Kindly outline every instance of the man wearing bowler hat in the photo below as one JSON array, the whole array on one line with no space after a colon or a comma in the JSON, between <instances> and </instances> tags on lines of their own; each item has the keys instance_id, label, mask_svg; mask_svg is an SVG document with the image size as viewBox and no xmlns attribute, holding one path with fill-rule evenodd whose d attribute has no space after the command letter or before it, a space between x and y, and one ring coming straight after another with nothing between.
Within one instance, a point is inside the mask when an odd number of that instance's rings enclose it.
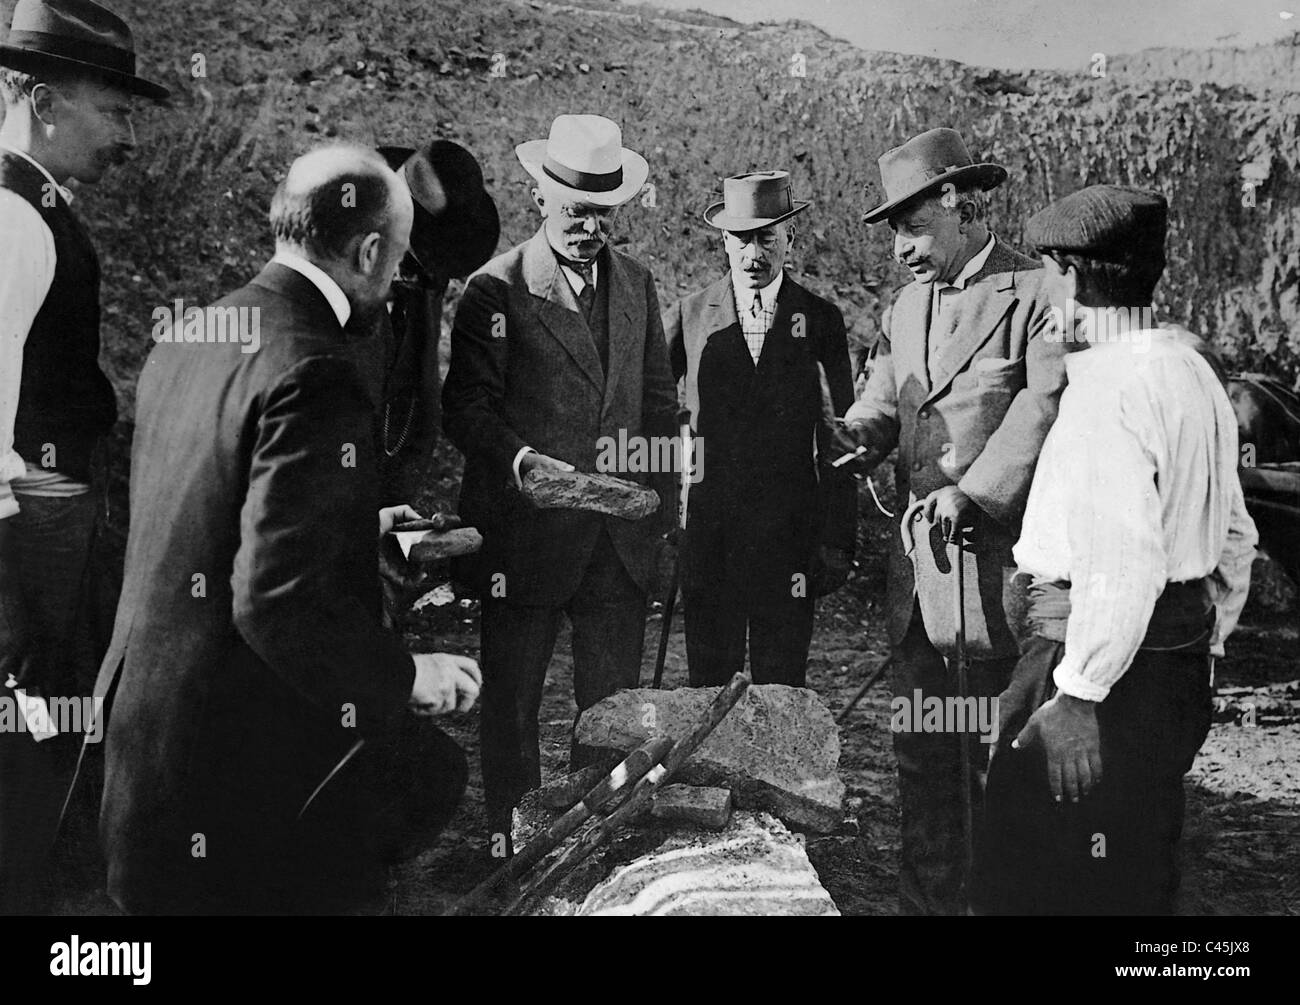
<instances>
[{"instance_id":1,"label":"man wearing bowler hat","mask_svg":"<svg viewBox=\"0 0 1300 1005\"><path fill-rule=\"evenodd\" d=\"M704 221L721 232L730 273L671 307L664 321L674 376L683 381L698 453L706 456L702 479L692 487L681 561L690 684L719 685L744 668L747 644L754 682L803 686L816 598L844 584L855 546L856 489L851 477L826 465L819 479L818 460L833 449L822 423L819 364L826 374L837 414L842 416L853 400L851 367L840 309L798 284L783 268L794 238L793 218L810 205L793 199L789 172L765 170L725 179L722 201L708 207Z\"/></svg>"},{"instance_id":2,"label":"man wearing bowler hat","mask_svg":"<svg viewBox=\"0 0 1300 1005\"><path fill-rule=\"evenodd\" d=\"M1002 166L974 161L957 131L941 127L918 135L879 158L886 201L863 216L868 224L887 222L894 232L893 255L914 277L884 313L869 383L842 423L844 447L863 451L856 462L870 470L897 446L896 479L899 496L915 503L939 544L941 574L920 582L898 536L890 557L887 604L894 695L912 702L955 696L956 674L936 645L952 645L955 603L942 542L973 530L965 576L970 695L986 699L1002 691L1019 650L1005 611L1014 596L1012 548L1039 450L1055 417L1064 374L1060 343L1044 338L1052 322L1039 263L1010 249L989 231L985 193L1006 180ZM972 786L977 816L983 757L971 756L971 778L961 778L960 738L952 731L894 733L899 768L902 823L901 906L905 913L963 913L966 906L962 784Z\"/></svg>"},{"instance_id":3,"label":"man wearing bowler hat","mask_svg":"<svg viewBox=\"0 0 1300 1005\"><path fill-rule=\"evenodd\" d=\"M96 511L92 461L117 417L114 389L100 367L99 261L90 237L72 210L67 182L97 183L110 167L122 164L136 145L130 115L134 98L165 100L168 90L137 75L134 43L128 25L109 10L87 0L19 0L0 53L0 96L5 104L0 136L0 445L0 695L24 711L25 731L0 730L0 913L36 910L46 857L80 740L40 713L91 693L94 667L82 666L77 642L86 625L78 616L89 563Z\"/></svg>"},{"instance_id":4,"label":"man wearing bowler hat","mask_svg":"<svg viewBox=\"0 0 1300 1005\"><path fill-rule=\"evenodd\" d=\"M597 115L560 115L554 120L548 137L519 145L515 153L536 184L531 193L544 219L533 237L490 262L469 280L454 321L449 372L443 390L444 431L467 457L459 504L460 516L483 534L483 548L457 570L482 596L481 647L484 681L481 724L484 789L493 852L508 852L509 814L521 794L541 781L537 720L542 691L562 614L572 623L574 696L581 710L639 679L647 594L662 533L674 523L673 472L619 471L623 478L656 486L662 502L657 513L635 521L575 510L533 508L521 493L522 478L534 467L595 472L600 440L623 442L675 435L676 401L654 281L647 267L608 246L616 209L639 194L649 174L645 158L623 146L618 124Z\"/></svg>"}]
</instances>

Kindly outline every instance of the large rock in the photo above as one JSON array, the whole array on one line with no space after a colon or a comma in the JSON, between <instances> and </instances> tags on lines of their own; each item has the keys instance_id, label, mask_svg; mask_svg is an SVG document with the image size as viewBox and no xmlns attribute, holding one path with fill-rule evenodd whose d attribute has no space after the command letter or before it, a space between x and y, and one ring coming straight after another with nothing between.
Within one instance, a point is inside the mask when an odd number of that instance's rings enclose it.
<instances>
[{"instance_id":1,"label":"large rock","mask_svg":"<svg viewBox=\"0 0 1300 1005\"><path fill-rule=\"evenodd\" d=\"M768 810L793 827L830 833L842 822L845 787L838 777L839 735L831 713L812 690L781 685L755 685L676 774L671 781L729 788L738 807ZM659 731L678 739L690 731L720 688L686 688L667 690L641 689L622 690L582 713L575 732L582 756L606 758L611 750L625 754Z\"/></svg>"},{"instance_id":2,"label":"large rock","mask_svg":"<svg viewBox=\"0 0 1300 1005\"><path fill-rule=\"evenodd\" d=\"M777 820L764 813L736 813L727 829L717 833L677 832L651 852L619 868L592 889L576 913L580 916L630 915L635 916L839 916L839 912L806 855L802 842Z\"/></svg>"},{"instance_id":3,"label":"large rock","mask_svg":"<svg viewBox=\"0 0 1300 1005\"><path fill-rule=\"evenodd\" d=\"M660 503L656 492L644 486L608 475L579 472L563 472L542 468L533 468L523 479L522 494L539 508L555 508L585 510L632 520L642 519L655 511Z\"/></svg>"}]
</instances>

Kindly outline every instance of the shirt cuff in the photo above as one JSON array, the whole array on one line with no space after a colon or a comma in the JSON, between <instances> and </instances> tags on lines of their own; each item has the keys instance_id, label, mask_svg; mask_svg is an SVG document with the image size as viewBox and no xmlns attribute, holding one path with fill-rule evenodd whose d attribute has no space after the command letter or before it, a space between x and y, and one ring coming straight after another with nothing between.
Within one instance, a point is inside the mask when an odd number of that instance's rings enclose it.
<instances>
[{"instance_id":1,"label":"shirt cuff","mask_svg":"<svg viewBox=\"0 0 1300 1005\"><path fill-rule=\"evenodd\" d=\"M20 508L14 495L7 481L0 481L0 519L10 518L20 512Z\"/></svg>"},{"instance_id":2,"label":"shirt cuff","mask_svg":"<svg viewBox=\"0 0 1300 1005\"><path fill-rule=\"evenodd\" d=\"M1062 662L1053 672L1053 679L1058 691L1081 700L1101 702L1109 695L1110 686L1100 684L1082 675L1078 670L1071 668L1067 662Z\"/></svg>"},{"instance_id":3,"label":"shirt cuff","mask_svg":"<svg viewBox=\"0 0 1300 1005\"><path fill-rule=\"evenodd\" d=\"M524 446L518 451L513 460L512 465L512 469L515 481L516 487L522 490L522 479L520 471L520 466L522 458L527 454L537 452L529 446Z\"/></svg>"}]
</instances>

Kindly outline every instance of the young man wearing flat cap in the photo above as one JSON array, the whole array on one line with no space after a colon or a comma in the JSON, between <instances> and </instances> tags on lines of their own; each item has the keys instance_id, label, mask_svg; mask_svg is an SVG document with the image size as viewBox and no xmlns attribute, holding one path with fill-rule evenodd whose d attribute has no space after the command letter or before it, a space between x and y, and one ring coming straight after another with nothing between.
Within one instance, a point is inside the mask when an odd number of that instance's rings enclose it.
<instances>
[{"instance_id":1,"label":"young man wearing flat cap","mask_svg":"<svg viewBox=\"0 0 1300 1005\"><path fill-rule=\"evenodd\" d=\"M100 366L99 260L91 239L71 208L70 180L94 184L136 148L131 113L133 98L165 100L168 90L136 75L134 43L128 25L109 10L87 0L19 0L0 54L0 95L5 105L0 137L0 439L0 695L28 710L90 695L94 671L79 658L78 641L86 627L81 617L96 511L93 459L118 412L113 388ZM0 730L0 914L36 910L45 861L81 738L52 732L59 724L38 714L27 721L28 731Z\"/></svg>"},{"instance_id":2,"label":"young man wearing flat cap","mask_svg":"<svg viewBox=\"0 0 1300 1005\"><path fill-rule=\"evenodd\" d=\"M989 773L985 827L977 860L973 906L979 912L1021 914L1171 914L1177 883L1175 852L1183 817L1183 779L1210 727L1213 666L1245 603L1256 536L1237 477L1237 423L1226 393L1207 362L1177 330L1155 324L1152 293L1164 269L1167 203L1158 193L1100 184L1065 197L1031 218L1026 236L1043 254L1045 281L1060 319L1069 381L1040 457L1013 557L1032 579L1029 615L1035 630L999 703L1003 726Z\"/></svg>"},{"instance_id":3,"label":"young man wearing flat cap","mask_svg":"<svg viewBox=\"0 0 1300 1005\"><path fill-rule=\"evenodd\" d=\"M984 700L1002 691L1019 650L1006 614L1014 571L1011 549L1039 450L1053 420L1064 379L1061 346L1042 337L1051 324L1038 262L1014 251L989 232L985 192L1004 182L1007 172L997 164L975 163L957 131L941 127L921 134L879 158L886 201L863 216L867 223L887 222L894 232L894 256L915 278L885 311L869 381L842 423L844 448L862 450L857 462L869 471L897 446L896 480L899 497L916 505L903 517L910 534L912 511L930 525L932 546L975 530L966 552L965 598L970 696ZM966 912L964 875L968 866L961 785L969 785L978 809L982 758L971 758L970 778L961 778L961 739L955 732L894 731L902 817L901 906L904 913L957 914ZM957 674L940 647L952 646L955 617L951 566L910 561L899 535L890 558L887 605L893 694L913 701L956 696Z\"/></svg>"},{"instance_id":4,"label":"young man wearing flat cap","mask_svg":"<svg viewBox=\"0 0 1300 1005\"><path fill-rule=\"evenodd\" d=\"M843 586L852 561L856 535L856 485L846 473L817 465L833 448L822 422L819 365L826 374L837 414L842 416L854 398L843 316L836 306L808 291L783 270L794 236L792 219L810 205L793 199L789 173L766 170L725 179L722 200L705 210L704 221L721 232L730 268L727 275L674 305L664 318L674 376L685 383L685 398L699 452L706 454L702 479L691 487L681 562L690 684L722 685L745 666L747 644L753 681L803 687L816 598Z\"/></svg>"},{"instance_id":5,"label":"young man wearing flat cap","mask_svg":"<svg viewBox=\"0 0 1300 1005\"><path fill-rule=\"evenodd\" d=\"M482 761L491 851L508 851L510 811L523 793L541 782L537 713L562 614L572 625L574 691L579 710L638 682L649 587L662 534L674 524L673 473L619 472L626 479L655 486L661 498L658 512L636 521L572 509L536 509L521 495L522 479L534 467L595 472L600 441L674 436L677 405L654 281L647 267L608 246L616 209L639 194L649 172L644 158L623 146L618 125L599 115L560 115L547 137L515 148L522 165L537 182L532 195L544 219L535 236L493 260L469 280L453 324L450 368L443 389L444 431L467 457L458 512L484 535L482 552L459 565L459 575L481 592L481 657L483 665Z\"/></svg>"}]
</instances>

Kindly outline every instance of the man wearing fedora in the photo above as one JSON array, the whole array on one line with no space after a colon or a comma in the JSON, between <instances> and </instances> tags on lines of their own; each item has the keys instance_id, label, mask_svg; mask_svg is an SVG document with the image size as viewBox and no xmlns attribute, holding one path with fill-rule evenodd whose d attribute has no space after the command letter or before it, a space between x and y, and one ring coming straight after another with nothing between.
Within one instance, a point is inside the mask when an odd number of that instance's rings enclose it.
<instances>
[{"instance_id":1,"label":"man wearing fedora","mask_svg":"<svg viewBox=\"0 0 1300 1005\"><path fill-rule=\"evenodd\" d=\"M1044 257L1045 283L1061 313L1069 382L1034 476L1014 559L1033 582L1029 614L1034 630L998 709L1005 724L989 770L986 827L977 861L973 906L986 914L1171 914L1178 882L1175 847L1183 824L1183 779L1211 726L1213 665L1245 604L1257 535L1238 481L1238 428L1230 402L1213 369L1183 330L1157 324L1150 303L1164 266L1168 203L1158 192L1096 184L1057 201L1030 219L1025 234Z\"/></svg>"},{"instance_id":2,"label":"man wearing fedora","mask_svg":"<svg viewBox=\"0 0 1300 1005\"><path fill-rule=\"evenodd\" d=\"M134 98L165 100L168 90L136 75L134 42L128 25L109 10L87 0L19 0L0 54L0 96L5 104L0 136L0 371L0 694L28 710L90 695L94 668L84 667L78 642L86 629L81 612L95 523L94 457L118 413L113 388L100 366L99 262L92 240L72 210L67 182L97 183L110 167L122 164L136 146L130 115ZM26 723L31 731L0 730L0 913L37 910L43 869L80 738L50 734L39 712Z\"/></svg>"},{"instance_id":3,"label":"man wearing fedora","mask_svg":"<svg viewBox=\"0 0 1300 1005\"><path fill-rule=\"evenodd\" d=\"M1054 419L1064 378L1061 344L1044 338L1052 323L1048 301L1041 291L1041 264L1010 249L989 231L985 192L1006 180L1002 166L974 161L957 131L940 127L918 135L879 158L886 201L863 216L867 223L887 222L894 232L893 255L914 277L885 311L871 377L842 424L844 448L862 450L857 462L870 470L897 447L896 478L899 497L921 502L920 515L949 541L975 527L969 550L974 573L966 576L968 623L971 696L985 699L1001 692L1019 649L1005 610L1015 594L1011 550L1039 451ZM960 739L952 732L894 732L894 747L899 766L902 825L901 906L906 913L963 913L966 906L962 784L972 786L976 811L982 774L975 756L970 779L960 777ZM936 643L951 645L951 633L941 639L927 631L927 625L953 625L952 571L920 587L899 535L890 557L887 604L893 693L912 701L955 696L956 679Z\"/></svg>"},{"instance_id":4,"label":"man wearing fedora","mask_svg":"<svg viewBox=\"0 0 1300 1005\"><path fill-rule=\"evenodd\" d=\"M719 685L744 668L747 644L753 681L803 687L816 598L842 586L851 564L856 535L856 486L848 474L825 465L820 479L817 462L833 449L821 417L820 365L826 375L838 416L854 401L844 321L838 308L797 283L783 268L794 238L793 218L810 205L793 199L789 172L765 170L725 179L722 201L706 208L704 221L721 232L730 273L671 307L664 320L674 376L683 381L697 451L707 454L702 480L692 486L680 560L690 684Z\"/></svg>"},{"instance_id":5,"label":"man wearing fedora","mask_svg":"<svg viewBox=\"0 0 1300 1005\"><path fill-rule=\"evenodd\" d=\"M453 142L436 138L417 149L384 145L377 149L408 187L415 208L409 250L401 265L388 310L379 315L377 363L381 366L380 465L381 503L392 504L414 501L425 486L429 465L440 429L440 377L439 360L443 301L450 279L463 279L488 261L494 251L501 231L495 202L485 188L480 164L467 149Z\"/></svg>"},{"instance_id":6,"label":"man wearing fedora","mask_svg":"<svg viewBox=\"0 0 1300 1005\"><path fill-rule=\"evenodd\" d=\"M482 595L481 648L484 682L481 728L485 803L495 851L508 850L509 816L520 795L541 782L537 714L562 614L572 625L574 691L579 710L638 682L649 586L662 533L673 525L673 473L622 472L622 478L656 486L662 502L658 512L636 522L577 510L537 510L521 494L522 477L534 467L595 472L599 439L673 436L677 406L654 280L646 267L608 245L616 210L639 193L649 174L645 158L623 147L618 124L597 115L560 115L554 120L548 138L521 144L515 152L537 185L531 190L543 223L533 237L493 260L469 280L454 321L449 372L443 390L444 430L467 457L458 510L464 521L482 531L484 548L457 570Z\"/></svg>"}]
</instances>

